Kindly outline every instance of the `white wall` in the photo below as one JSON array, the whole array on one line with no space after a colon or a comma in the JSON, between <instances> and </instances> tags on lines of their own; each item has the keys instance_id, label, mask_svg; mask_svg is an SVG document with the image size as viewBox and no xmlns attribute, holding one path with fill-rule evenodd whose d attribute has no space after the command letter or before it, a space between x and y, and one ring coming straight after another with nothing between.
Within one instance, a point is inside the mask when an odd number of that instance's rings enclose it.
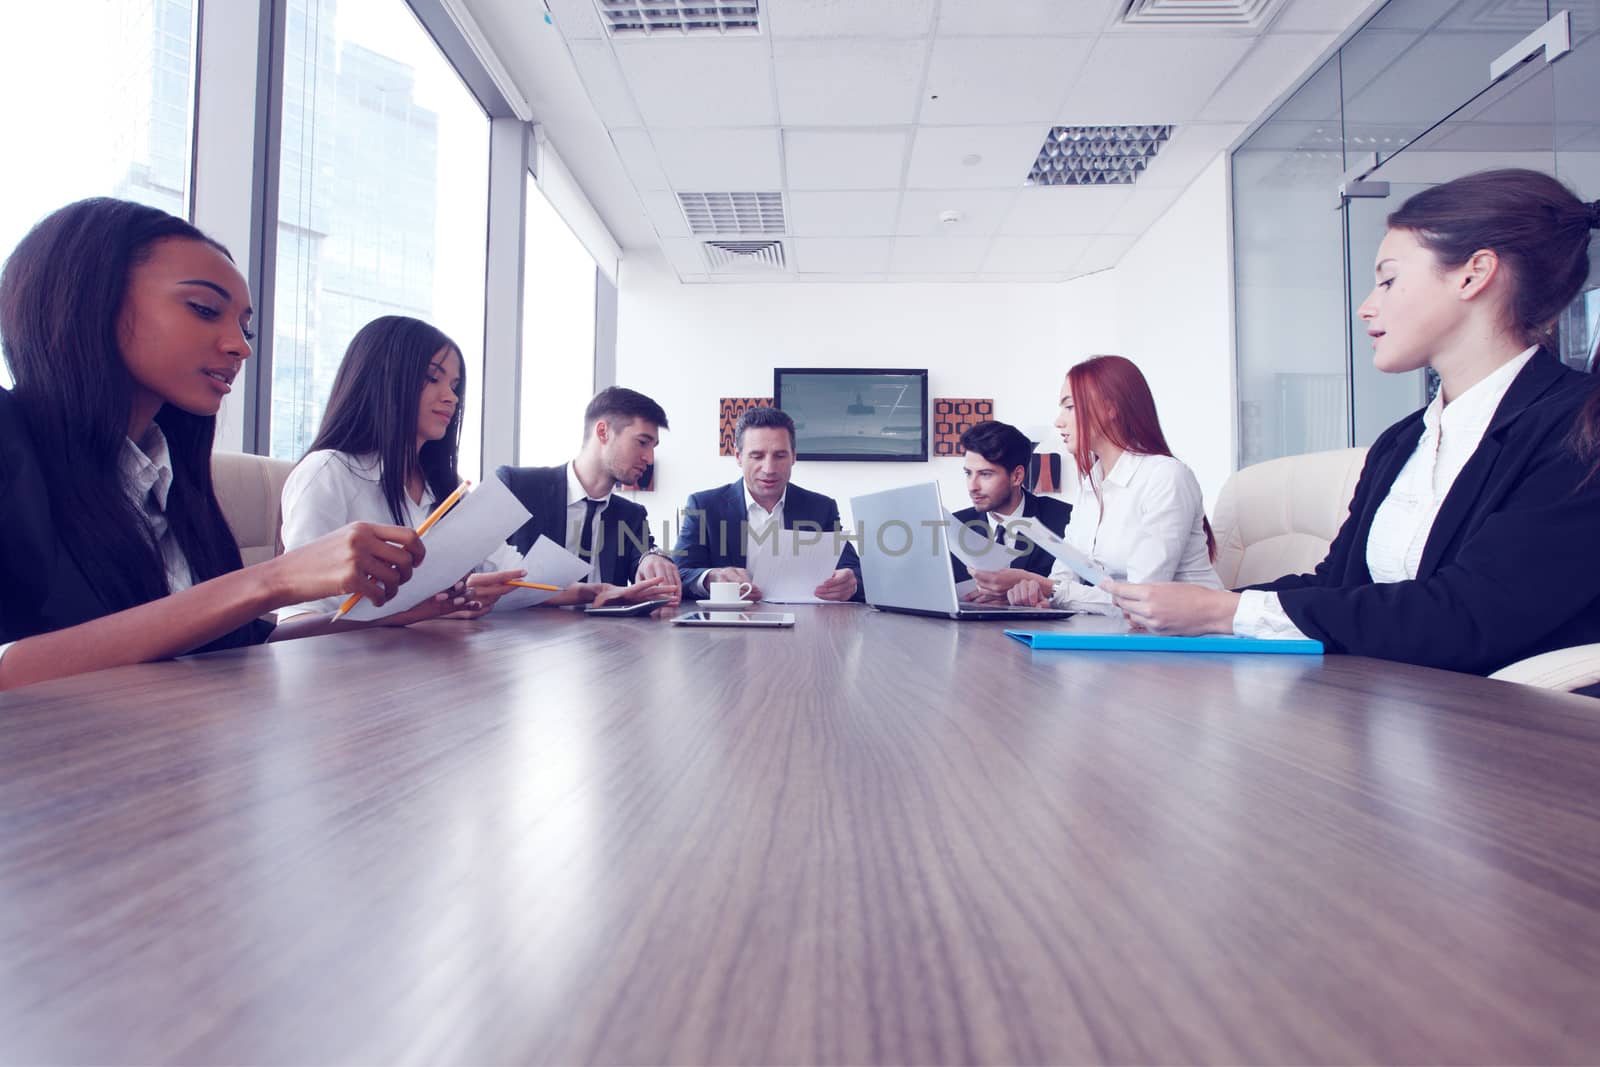
<instances>
[{"instance_id":1,"label":"white wall","mask_svg":"<svg viewBox=\"0 0 1600 1067\"><path fill-rule=\"evenodd\" d=\"M718 456L718 398L725 396L769 396L774 366L868 366L928 368L931 396L994 397L997 417L1059 447L1049 430L1062 376L1070 364L1095 353L1122 353L1139 364L1150 380L1171 446L1197 473L1210 508L1234 461L1227 169L1220 158L1140 240L1117 268L1061 284L681 284L661 261L630 253L621 270L616 383L645 392L663 405L673 425L657 452L657 490L636 496L649 510L657 537L691 492L727 483L739 475L733 459ZM920 463L797 463L794 482L837 498L848 524L851 495L921 480L939 480L948 503L965 504L960 458L936 458Z\"/></svg>"},{"instance_id":2,"label":"white wall","mask_svg":"<svg viewBox=\"0 0 1600 1067\"><path fill-rule=\"evenodd\" d=\"M1235 462L1234 428L1236 404L1233 384L1229 199L1226 160L1220 156L1146 233L1112 272L1116 295L1119 353L1136 362L1149 380L1172 452L1194 470L1205 495L1208 514Z\"/></svg>"},{"instance_id":3,"label":"white wall","mask_svg":"<svg viewBox=\"0 0 1600 1067\"><path fill-rule=\"evenodd\" d=\"M998 418L1028 429L1046 428L1055 415L1056 391L1071 354L1115 350L1119 342L1111 281L1105 274L1071 284L680 284L664 264L630 254L621 271L616 383L645 392L663 405L673 426L657 453L657 491L636 495L649 510L657 534L691 492L724 484L739 476L734 459L718 456L718 399L725 396L770 396L774 366L861 366L928 368L931 396L993 397ZM794 482L837 498L849 523L849 496L921 480L938 480L955 507L966 504L959 458L934 458L925 463L800 462L795 467Z\"/></svg>"}]
</instances>

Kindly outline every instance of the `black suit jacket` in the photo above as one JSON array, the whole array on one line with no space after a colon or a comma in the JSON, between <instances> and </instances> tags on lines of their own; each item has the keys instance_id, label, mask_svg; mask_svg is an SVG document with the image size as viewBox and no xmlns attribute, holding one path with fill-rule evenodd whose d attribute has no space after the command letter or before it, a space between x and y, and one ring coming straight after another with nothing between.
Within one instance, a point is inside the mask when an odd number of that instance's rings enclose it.
<instances>
[{"instance_id":1,"label":"black suit jacket","mask_svg":"<svg viewBox=\"0 0 1600 1067\"><path fill-rule=\"evenodd\" d=\"M1071 515L1072 505L1051 497L1042 497L1023 489L1022 517L1033 519L1058 536L1063 536ZM1047 577L1053 569L1056 559L1046 549L1036 544L1031 546L1029 552L1018 557L1010 566ZM987 516L974 508L968 508L952 513L960 524L988 533L989 523ZM958 583L971 577L968 570L960 560L952 557L955 579ZM953 529L947 533L952 538L963 535L961 530Z\"/></svg>"},{"instance_id":2,"label":"black suit jacket","mask_svg":"<svg viewBox=\"0 0 1600 1067\"><path fill-rule=\"evenodd\" d=\"M23 420L19 402L11 392L0 389L0 499L6 502L5 520L0 522L0 644L81 624L111 613L91 578L110 561L75 558L62 544L53 518L46 483L31 436ZM253 645L265 641L274 627L269 622L255 620L190 652L202 652Z\"/></svg>"},{"instance_id":3,"label":"black suit jacket","mask_svg":"<svg viewBox=\"0 0 1600 1067\"><path fill-rule=\"evenodd\" d=\"M710 568L747 566L746 546L747 518L742 481L735 481L726 486L693 494L689 497L673 556L678 562L685 586L691 585ZM837 503L830 497L804 489L791 483L785 492L783 524L785 529L839 530L841 525ZM859 559L854 545L845 543L837 567L851 570L857 578L857 590L851 600L864 601Z\"/></svg>"},{"instance_id":4,"label":"black suit jacket","mask_svg":"<svg viewBox=\"0 0 1600 1067\"><path fill-rule=\"evenodd\" d=\"M507 540L520 552L525 554L542 533L560 546L566 546L567 464L551 467L497 467L496 474L533 516ZM648 513L643 506L614 494L601 516L595 550L599 556L601 581L624 586L632 584L640 559L656 546L648 524Z\"/></svg>"},{"instance_id":5,"label":"black suit jacket","mask_svg":"<svg viewBox=\"0 0 1600 1067\"><path fill-rule=\"evenodd\" d=\"M1374 584L1366 564L1366 547L1374 516L1424 431L1420 410L1386 430L1370 449L1345 523L1314 573L1288 576L1254 588L1276 591L1286 613L1303 632L1326 643L1328 649L1485 675L1528 656L1563 647L1600 641L1600 569L1594 554L1600 543L1600 477L1585 484L1586 469L1566 441L1576 413L1589 393L1590 380L1541 350L1528 362L1509 388L1482 439L1445 498L1424 547L1416 580Z\"/></svg>"}]
</instances>

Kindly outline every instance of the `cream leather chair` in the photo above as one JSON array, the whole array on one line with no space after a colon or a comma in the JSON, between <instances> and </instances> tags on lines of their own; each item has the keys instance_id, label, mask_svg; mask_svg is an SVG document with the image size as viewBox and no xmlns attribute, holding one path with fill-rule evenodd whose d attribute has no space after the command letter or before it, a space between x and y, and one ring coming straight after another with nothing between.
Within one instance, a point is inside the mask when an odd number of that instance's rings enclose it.
<instances>
[{"instance_id":1,"label":"cream leather chair","mask_svg":"<svg viewBox=\"0 0 1600 1067\"><path fill-rule=\"evenodd\" d=\"M294 463L250 454L214 452L212 458L212 474L216 496L238 544L243 562L247 566L273 558L281 549L280 535L281 491Z\"/></svg>"},{"instance_id":2,"label":"cream leather chair","mask_svg":"<svg viewBox=\"0 0 1600 1067\"><path fill-rule=\"evenodd\" d=\"M1356 448L1285 457L1247 467L1230 476L1219 494L1212 522L1218 550L1215 570L1228 589L1254 584L1288 574L1310 572L1323 558L1346 517L1367 450ZM1544 688L1569 691L1600 682L1600 643L1552 651L1506 666L1490 677Z\"/></svg>"}]
</instances>

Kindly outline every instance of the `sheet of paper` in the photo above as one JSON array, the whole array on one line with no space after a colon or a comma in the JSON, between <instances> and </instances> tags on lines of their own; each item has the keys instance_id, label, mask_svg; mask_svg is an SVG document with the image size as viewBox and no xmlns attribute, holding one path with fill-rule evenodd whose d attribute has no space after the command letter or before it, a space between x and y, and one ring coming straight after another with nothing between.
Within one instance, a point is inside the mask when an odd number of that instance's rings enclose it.
<instances>
[{"instance_id":1,"label":"sheet of paper","mask_svg":"<svg viewBox=\"0 0 1600 1067\"><path fill-rule=\"evenodd\" d=\"M590 564L542 534L530 548L519 565L528 572L524 580L536 583L554 585L563 588L586 577L591 571ZM556 596L557 592L517 588L496 602L493 611L517 610L542 603Z\"/></svg>"},{"instance_id":2,"label":"sheet of paper","mask_svg":"<svg viewBox=\"0 0 1600 1067\"><path fill-rule=\"evenodd\" d=\"M944 515L946 526L946 538L951 552L971 571L981 570L988 571L1001 570L1011 567L1022 552L998 544L987 535L988 523L976 519L971 526L965 525L946 508ZM1024 535L1031 537L1033 524L1029 523L1023 530Z\"/></svg>"},{"instance_id":3,"label":"sheet of paper","mask_svg":"<svg viewBox=\"0 0 1600 1067\"><path fill-rule=\"evenodd\" d=\"M1028 536L1057 559L1064 563L1076 574L1091 585L1096 585L1110 577L1086 555L1037 523L1028 532Z\"/></svg>"},{"instance_id":4,"label":"sheet of paper","mask_svg":"<svg viewBox=\"0 0 1600 1067\"><path fill-rule=\"evenodd\" d=\"M425 558L393 598L379 608L364 598L344 618L359 621L376 620L414 607L436 593L448 588L474 569L503 543L509 535L532 517L499 478L490 477L476 486L424 536Z\"/></svg>"},{"instance_id":5,"label":"sheet of paper","mask_svg":"<svg viewBox=\"0 0 1600 1067\"><path fill-rule=\"evenodd\" d=\"M821 603L814 593L815 588L830 577L837 567L842 545L831 531L783 530L759 540L753 534L747 550L747 567L754 583L762 592L762 600L771 603Z\"/></svg>"}]
</instances>

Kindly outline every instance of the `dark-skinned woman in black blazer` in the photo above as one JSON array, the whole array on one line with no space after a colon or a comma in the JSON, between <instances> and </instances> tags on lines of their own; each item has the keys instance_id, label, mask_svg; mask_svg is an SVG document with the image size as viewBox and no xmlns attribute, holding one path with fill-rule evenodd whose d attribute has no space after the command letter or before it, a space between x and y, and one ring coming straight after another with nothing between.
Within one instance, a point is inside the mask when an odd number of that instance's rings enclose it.
<instances>
[{"instance_id":1,"label":"dark-skinned woman in black blazer","mask_svg":"<svg viewBox=\"0 0 1600 1067\"><path fill-rule=\"evenodd\" d=\"M1392 214L1375 260L1375 287L1361 307L1378 369L1397 374L1430 366L1440 377L1440 392L1429 406L1385 430L1371 446L1345 522L1316 571L1233 592L1182 585L1111 583L1109 587L1130 621L1156 632L1175 634L1230 632L1249 637L1315 637L1330 650L1483 674L1546 650L1600 641L1600 570L1592 560L1600 540L1600 478L1591 477L1592 455L1575 423L1591 392L1589 376L1565 368L1549 348L1554 322L1587 280L1590 230L1600 224L1600 204L1585 204L1553 177L1527 170L1497 170L1472 175L1417 193Z\"/></svg>"}]
</instances>

